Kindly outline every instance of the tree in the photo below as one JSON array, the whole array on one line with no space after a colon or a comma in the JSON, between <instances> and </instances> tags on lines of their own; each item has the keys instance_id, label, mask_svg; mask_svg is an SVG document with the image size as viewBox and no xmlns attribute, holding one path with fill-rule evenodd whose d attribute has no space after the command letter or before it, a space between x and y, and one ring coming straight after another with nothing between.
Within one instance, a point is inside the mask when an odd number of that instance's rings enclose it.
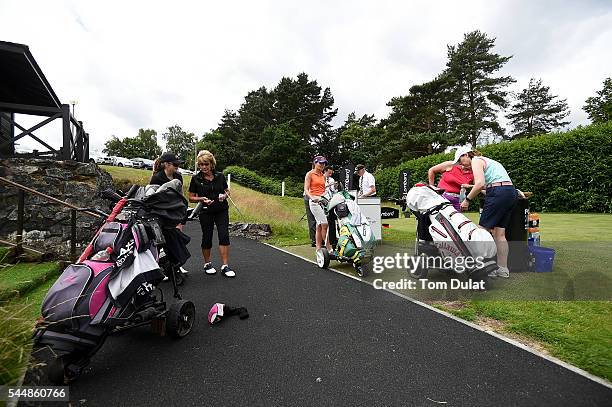
<instances>
[{"instance_id":1,"label":"tree","mask_svg":"<svg viewBox=\"0 0 612 407\"><path fill-rule=\"evenodd\" d=\"M161 148L157 142L157 131L150 129L139 129L138 136L134 140L134 149L139 153L132 156L133 157L140 157L150 159L154 159L160 156L162 152Z\"/></svg>"},{"instance_id":2,"label":"tree","mask_svg":"<svg viewBox=\"0 0 612 407\"><path fill-rule=\"evenodd\" d=\"M191 167L195 161L195 136L193 133L189 133L184 130L178 125L168 127L167 132L163 133L162 137L166 142L166 151L172 152L182 159L185 160L187 167Z\"/></svg>"},{"instance_id":3,"label":"tree","mask_svg":"<svg viewBox=\"0 0 612 407\"><path fill-rule=\"evenodd\" d=\"M328 133L330 138L323 149L320 142L319 151L325 155L332 164L337 165L343 165L349 162L356 164L361 163L365 164L370 168L375 168L378 162L377 160L381 145L381 135L385 130L376 125L377 121L374 116L365 114L358 119L353 111L348 116L344 124L334 131Z\"/></svg>"},{"instance_id":4,"label":"tree","mask_svg":"<svg viewBox=\"0 0 612 407\"><path fill-rule=\"evenodd\" d=\"M296 80L284 76L279 83L270 93L273 100L272 116L275 124L288 123L305 142L317 143L324 134L331 130L331 120L337 115L337 109L333 109L334 99L329 88L322 89L315 80L310 81L306 73L299 73Z\"/></svg>"},{"instance_id":5,"label":"tree","mask_svg":"<svg viewBox=\"0 0 612 407\"><path fill-rule=\"evenodd\" d=\"M239 107L236 123L240 134L239 139L239 150L243 153L244 161L243 165L249 169L253 169L254 158L261 145L261 136L265 128L273 123L272 115L273 99L265 87L260 87L258 90L249 92L245 97L245 102Z\"/></svg>"},{"instance_id":6,"label":"tree","mask_svg":"<svg viewBox=\"0 0 612 407\"><path fill-rule=\"evenodd\" d=\"M307 157L312 153L309 145L302 143L302 137L298 135L289 123L284 123L279 125L268 126L263 132L262 137L262 148L257 152L254 168L257 172L278 178L284 178L288 177L296 179L303 178L305 173L311 168Z\"/></svg>"},{"instance_id":7,"label":"tree","mask_svg":"<svg viewBox=\"0 0 612 407\"><path fill-rule=\"evenodd\" d=\"M464 35L464 40L456 46L448 46L448 59L446 72L450 91L449 118L449 126L459 138L458 143L469 141L475 148L481 135L487 131L499 136L503 135L504 131L497 120L497 111L501 108L506 108L508 104L506 87L515 81L511 76L494 77L493 74L500 69L512 57L504 57L491 52L495 41L479 31L474 31Z\"/></svg>"},{"instance_id":8,"label":"tree","mask_svg":"<svg viewBox=\"0 0 612 407\"><path fill-rule=\"evenodd\" d=\"M514 133L511 138L516 138L529 137L538 134L547 133L554 129L562 127L570 123L569 121L563 121L570 113L566 100L555 100L558 96L551 95L549 87L543 85L541 80L536 81L532 78L529 82L528 87L518 94L514 94L515 98L515 102L511 107L511 113L507 115L513 128Z\"/></svg>"},{"instance_id":9,"label":"tree","mask_svg":"<svg viewBox=\"0 0 612 407\"><path fill-rule=\"evenodd\" d=\"M124 156L124 147L122 142L116 135L112 135L110 139L105 142L105 147L102 151L106 154L110 156Z\"/></svg>"},{"instance_id":10,"label":"tree","mask_svg":"<svg viewBox=\"0 0 612 407\"><path fill-rule=\"evenodd\" d=\"M451 142L448 125L449 86L448 77L444 73L433 80L420 85L415 85L410 88L407 96L396 97L386 104L392 109L388 117L382 120L381 124L387 131L387 140L384 144L385 148L389 149L387 156L390 163L398 163L404 159L413 158L443 151Z\"/></svg>"},{"instance_id":11,"label":"tree","mask_svg":"<svg viewBox=\"0 0 612 407\"><path fill-rule=\"evenodd\" d=\"M315 80L310 80L307 74L301 72L296 79L283 77L271 91L263 87L248 93L237 112L226 111L219 126L213 131L205 135L205 140L202 144L216 150L218 155L222 150L227 150L227 164L234 163L255 170L269 164L262 163L262 156L271 157L270 152L282 153L269 143L279 143L288 148L280 156L285 157L287 162L302 163L295 168L309 168L309 161L316 151L320 151L320 146L328 147L332 134L331 120L337 113L337 109L333 109L334 100L329 88L322 89ZM295 175L298 171L281 164L279 176ZM281 134L286 134L291 141L291 145L280 141Z\"/></svg>"},{"instance_id":12,"label":"tree","mask_svg":"<svg viewBox=\"0 0 612 407\"><path fill-rule=\"evenodd\" d=\"M612 78L606 78L603 83L603 89L597 92L597 96L590 97L585 101L585 105L583 108L588 114L590 120L594 123L606 122L612 120Z\"/></svg>"},{"instance_id":13,"label":"tree","mask_svg":"<svg viewBox=\"0 0 612 407\"><path fill-rule=\"evenodd\" d=\"M217 170L223 170L226 166L233 165L244 165L244 159L245 155L242 147L240 130L238 122L238 116L236 112L230 110L226 110L217 129L204 134L197 144L197 151L205 149L212 152L217 162Z\"/></svg>"},{"instance_id":14,"label":"tree","mask_svg":"<svg viewBox=\"0 0 612 407\"><path fill-rule=\"evenodd\" d=\"M161 154L161 149L157 143L157 134L155 130L149 130L139 129L139 132L137 136L132 138L127 137L122 140L113 135L110 140L106 141L103 152L112 156L119 156L129 158L141 157L143 158L154 159Z\"/></svg>"}]
</instances>

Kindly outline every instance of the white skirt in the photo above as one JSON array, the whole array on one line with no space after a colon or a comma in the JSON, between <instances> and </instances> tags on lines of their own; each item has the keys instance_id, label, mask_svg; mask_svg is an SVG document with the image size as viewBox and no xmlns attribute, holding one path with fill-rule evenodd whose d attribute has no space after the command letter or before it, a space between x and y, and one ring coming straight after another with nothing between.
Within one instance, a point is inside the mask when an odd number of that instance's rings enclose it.
<instances>
[{"instance_id":1,"label":"white skirt","mask_svg":"<svg viewBox=\"0 0 612 407\"><path fill-rule=\"evenodd\" d=\"M327 224L327 218L323 209L319 203L314 202L311 200L309 200L309 204L310 210L314 217L317 225L323 224Z\"/></svg>"}]
</instances>

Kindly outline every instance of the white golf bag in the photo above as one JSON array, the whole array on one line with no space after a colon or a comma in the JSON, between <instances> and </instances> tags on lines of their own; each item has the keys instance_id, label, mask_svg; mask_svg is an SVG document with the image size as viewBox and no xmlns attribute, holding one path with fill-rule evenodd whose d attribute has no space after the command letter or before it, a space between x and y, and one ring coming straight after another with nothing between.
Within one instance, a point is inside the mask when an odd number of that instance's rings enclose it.
<instances>
[{"instance_id":1,"label":"white golf bag","mask_svg":"<svg viewBox=\"0 0 612 407\"><path fill-rule=\"evenodd\" d=\"M466 272L471 274L476 273L487 273L497 267L495 262L496 246L492 236L488 231L479 227L464 215L456 210L448 200L441 196L443 190L423 184L419 184L410 189L406 197L406 203L417 219L417 240L414 253L419 256L440 256L444 258L462 258L462 264L466 260L471 259L475 261L469 261L470 267L454 267L451 271L458 273ZM427 275L427 268L419 271L418 277L423 278ZM443 269L446 267L434 267L433 268Z\"/></svg>"}]
</instances>

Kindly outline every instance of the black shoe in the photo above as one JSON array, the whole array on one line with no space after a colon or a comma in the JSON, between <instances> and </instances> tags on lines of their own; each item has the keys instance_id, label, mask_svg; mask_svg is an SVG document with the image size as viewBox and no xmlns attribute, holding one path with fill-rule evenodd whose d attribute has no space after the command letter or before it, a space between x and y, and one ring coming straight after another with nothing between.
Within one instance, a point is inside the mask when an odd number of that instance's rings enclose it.
<instances>
[{"instance_id":1,"label":"black shoe","mask_svg":"<svg viewBox=\"0 0 612 407\"><path fill-rule=\"evenodd\" d=\"M316 243L315 242L311 242L311 247L316 247Z\"/></svg>"},{"instance_id":2,"label":"black shoe","mask_svg":"<svg viewBox=\"0 0 612 407\"><path fill-rule=\"evenodd\" d=\"M236 274L228 265L224 265L223 267L222 265L221 271L225 277L232 278L233 278L237 275Z\"/></svg>"},{"instance_id":3,"label":"black shoe","mask_svg":"<svg viewBox=\"0 0 612 407\"><path fill-rule=\"evenodd\" d=\"M216 269L212 266L212 262L208 262L210 263L206 263L204 267L204 272L209 275L213 275L217 273Z\"/></svg>"}]
</instances>

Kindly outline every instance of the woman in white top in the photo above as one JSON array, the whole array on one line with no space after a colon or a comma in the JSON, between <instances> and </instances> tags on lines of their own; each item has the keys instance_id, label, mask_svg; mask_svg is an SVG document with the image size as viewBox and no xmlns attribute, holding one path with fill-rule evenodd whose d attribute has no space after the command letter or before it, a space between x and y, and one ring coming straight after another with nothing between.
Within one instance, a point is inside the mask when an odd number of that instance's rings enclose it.
<instances>
[{"instance_id":1,"label":"woman in white top","mask_svg":"<svg viewBox=\"0 0 612 407\"><path fill-rule=\"evenodd\" d=\"M492 159L483 156L477 151L469 151L459 157L460 165L471 166L474 177L474 186L461 204L462 210L467 210L471 201L483 190L486 192L483 209L480 218L479 225L489 230L495 241L497 249L497 263L499 268L488 275L492 277L509 278L509 270L507 266L508 246L505 236L505 230L509 223L512 210L519 193L513 184L503 165Z\"/></svg>"}]
</instances>

